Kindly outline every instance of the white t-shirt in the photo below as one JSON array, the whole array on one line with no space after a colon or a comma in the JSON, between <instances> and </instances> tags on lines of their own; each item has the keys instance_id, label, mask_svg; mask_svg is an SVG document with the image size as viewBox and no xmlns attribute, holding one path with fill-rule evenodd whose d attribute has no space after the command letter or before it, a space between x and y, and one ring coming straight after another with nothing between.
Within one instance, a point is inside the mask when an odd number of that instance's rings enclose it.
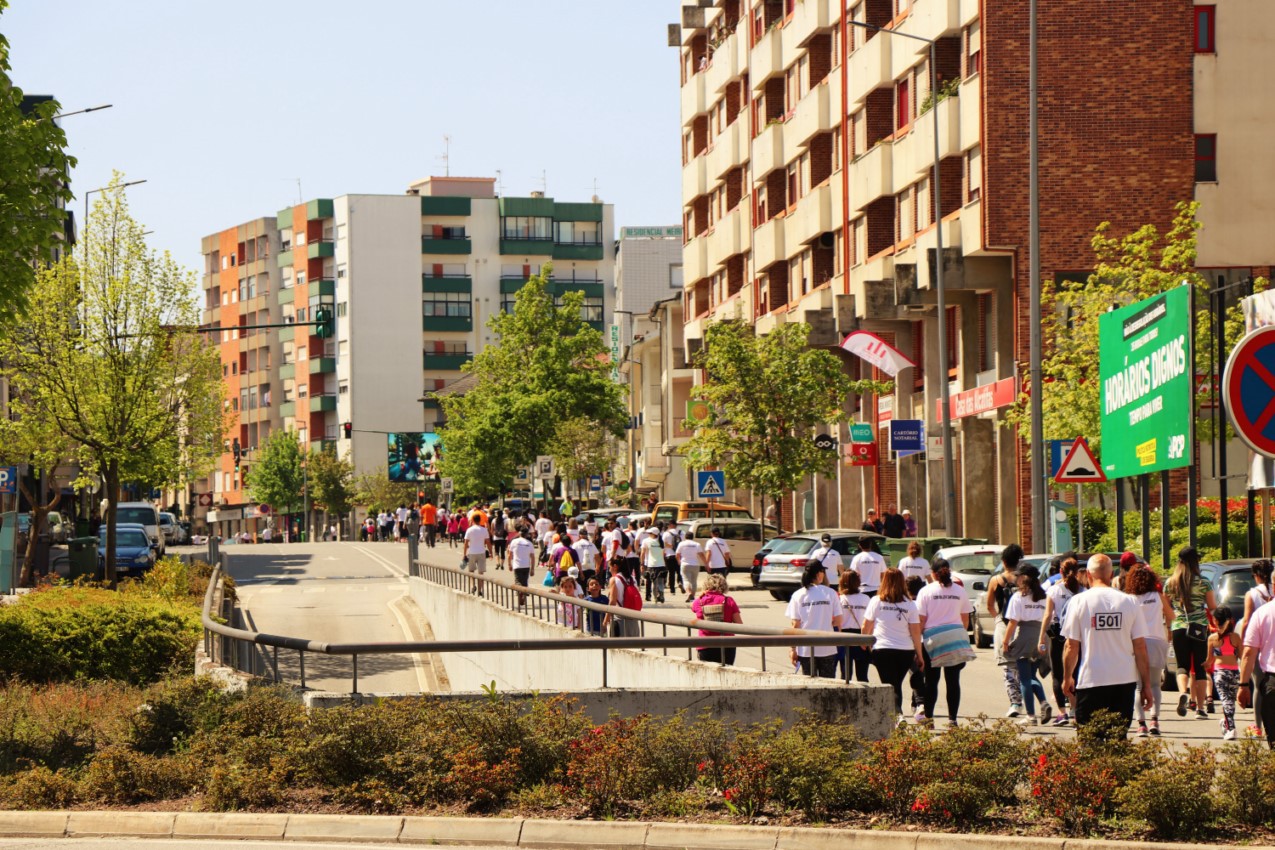
<instances>
[{"instance_id":1,"label":"white t-shirt","mask_svg":"<svg viewBox=\"0 0 1275 850\"><path fill-rule=\"evenodd\" d=\"M480 525L471 525L466 531L464 537L467 544L466 549L467 554L472 555L482 555L486 553L486 544L489 539L489 534L486 528Z\"/></svg>"},{"instance_id":2,"label":"white t-shirt","mask_svg":"<svg viewBox=\"0 0 1275 850\"><path fill-rule=\"evenodd\" d=\"M529 540L520 535L511 539L507 547L513 569L528 569L532 568L535 556L535 545Z\"/></svg>"},{"instance_id":3,"label":"white t-shirt","mask_svg":"<svg viewBox=\"0 0 1275 850\"><path fill-rule=\"evenodd\" d=\"M865 619L873 621L874 625L872 634L875 638L874 649L888 649L911 650L915 648L911 636L910 625L919 623L919 614L916 604L908 598L896 603L886 602L878 597L872 597L864 614Z\"/></svg>"},{"instance_id":4,"label":"white t-shirt","mask_svg":"<svg viewBox=\"0 0 1275 850\"><path fill-rule=\"evenodd\" d=\"M886 567L884 560L881 555L870 551L862 551L854 556L850 568L859 574L861 582L861 588L866 592L876 591L879 587L881 575Z\"/></svg>"},{"instance_id":5,"label":"white t-shirt","mask_svg":"<svg viewBox=\"0 0 1275 850\"><path fill-rule=\"evenodd\" d=\"M905 580L915 577L919 577L928 580L931 572L931 568L929 563L925 558L907 556L901 559L898 564L898 567L903 574Z\"/></svg>"},{"instance_id":6,"label":"white t-shirt","mask_svg":"<svg viewBox=\"0 0 1275 850\"><path fill-rule=\"evenodd\" d=\"M675 551L679 564L686 566L694 566L698 568L701 564L700 556L702 551L698 543L691 539L687 539L679 543Z\"/></svg>"},{"instance_id":7,"label":"white t-shirt","mask_svg":"<svg viewBox=\"0 0 1275 850\"><path fill-rule=\"evenodd\" d=\"M858 593L851 595L840 595L839 598L842 617L841 631L857 632L861 630L865 612L870 599L866 594Z\"/></svg>"},{"instance_id":8,"label":"white t-shirt","mask_svg":"<svg viewBox=\"0 0 1275 850\"><path fill-rule=\"evenodd\" d=\"M791 621L799 621L801 629L824 631L833 631L834 621L841 613L840 602L836 591L825 585L813 585L797 590L791 598L787 607L785 616ZM816 657L825 657L836 654L837 650L836 646L821 646L813 648ZM798 647L798 657L809 657L812 647Z\"/></svg>"},{"instance_id":9,"label":"white t-shirt","mask_svg":"<svg viewBox=\"0 0 1275 850\"><path fill-rule=\"evenodd\" d=\"M1145 622L1133 597L1108 587L1093 587L1073 598L1070 602L1062 628L1063 636L1081 643L1081 663L1076 685L1078 689L1137 683L1139 676L1133 650L1133 639L1148 637Z\"/></svg>"},{"instance_id":10,"label":"white t-shirt","mask_svg":"<svg viewBox=\"0 0 1275 850\"><path fill-rule=\"evenodd\" d=\"M1166 635L1162 601L1159 593L1153 590L1135 597L1146 631L1145 639L1150 640L1159 640L1165 643L1168 639Z\"/></svg>"},{"instance_id":11,"label":"white t-shirt","mask_svg":"<svg viewBox=\"0 0 1275 850\"><path fill-rule=\"evenodd\" d=\"M585 529L589 536L592 537L596 535L597 531L597 520L589 519L584 522Z\"/></svg>"},{"instance_id":12,"label":"white t-shirt","mask_svg":"<svg viewBox=\"0 0 1275 850\"><path fill-rule=\"evenodd\" d=\"M723 538L710 538L706 543L704 548L708 556L708 565L709 569L727 569L727 564L726 557L729 553L729 545Z\"/></svg>"},{"instance_id":13,"label":"white t-shirt","mask_svg":"<svg viewBox=\"0 0 1275 850\"><path fill-rule=\"evenodd\" d=\"M949 588L935 581L928 584L917 593L916 604L919 615L926 618L925 628L930 628L947 625L961 625L961 614L973 614L973 603L964 589L954 583Z\"/></svg>"},{"instance_id":14,"label":"white t-shirt","mask_svg":"<svg viewBox=\"0 0 1275 850\"><path fill-rule=\"evenodd\" d=\"M596 569L596 558L599 553L597 548L588 538L582 537L573 544L572 548L575 553L577 564L583 569Z\"/></svg>"},{"instance_id":15,"label":"white t-shirt","mask_svg":"<svg viewBox=\"0 0 1275 850\"><path fill-rule=\"evenodd\" d=\"M611 556L623 558L631 557L634 551L633 536L630 532L622 530L617 530L612 537L609 550ZM629 547L624 547L622 543L626 536L629 542Z\"/></svg>"},{"instance_id":16,"label":"white t-shirt","mask_svg":"<svg viewBox=\"0 0 1275 850\"><path fill-rule=\"evenodd\" d=\"M568 527L567 532L568 536L573 543L580 539L580 530L577 528Z\"/></svg>"},{"instance_id":17,"label":"white t-shirt","mask_svg":"<svg viewBox=\"0 0 1275 850\"><path fill-rule=\"evenodd\" d=\"M813 550L808 557L808 562L816 562L824 566L826 572L829 585L834 586L839 582L840 574L843 564L840 554L831 548L821 544Z\"/></svg>"},{"instance_id":18,"label":"white t-shirt","mask_svg":"<svg viewBox=\"0 0 1275 850\"><path fill-rule=\"evenodd\" d=\"M1246 593L1246 599L1252 599L1254 613L1259 608L1271 601L1272 597L1271 591L1266 587L1262 585L1256 585Z\"/></svg>"},{"instance_id":19,"label":"white t-shirt","mask_svg":"<svg viewBox=\"0 0 1275 850\"><path fill-rule=\"evenodd\" d=\"M665 567L663 551L660 541L653 536L649 536L644 540L640 551L640 555L643 565L648 568L661 569Z\"/></svg>"},{"instance_id":20,"label":"white t-shirt","mask_svg":"<svg viewBox=\"0 0 1275 850\"><path fill-rule=\"evenodd\" d=\"M1043 620L1046 603L1043 598L1038 601L1032 599L1030 595L1025 595L1019 592L1011 597L1006 610L1006 621L1014 620L1020 623L1027 622L1039 622Z\"/></svg>"},{"instance_id":21,"label":"white t-shirt","mask_svg":"<svg viewBox=\"0 0 1275 850\"><path fill-rule=\"evenodd\" d=\"M1061 624L1065 616L1071 600L1079 594L1070 591L1061 581L1049 587L1046 592L1047 599L1052 600L1054 608L1053 612L1054 622Z\"/></svg>"},{"instance_id":22,"label":"white t-shirt","mask_svg":"<svg viewBox=\"0 0 1275 850\"><path fill-rule=\"evenodd\" d=\"M543 538L544 535L552 529L553 525L551 521L546 517L539 517L535 523L535 530L538 538Z\"/></svg>"},{"instance_id":23,"label":"white t-shirt","mask_svg":"<svg viewBox=\"0 0 1275 850\"><path fill-rule=\"evenodd\" d=\"M662 537L663 551L666 557L674 555L676 547L680 538L676 533L670 530L666 530Z\"/></svg>"}]
</instances>

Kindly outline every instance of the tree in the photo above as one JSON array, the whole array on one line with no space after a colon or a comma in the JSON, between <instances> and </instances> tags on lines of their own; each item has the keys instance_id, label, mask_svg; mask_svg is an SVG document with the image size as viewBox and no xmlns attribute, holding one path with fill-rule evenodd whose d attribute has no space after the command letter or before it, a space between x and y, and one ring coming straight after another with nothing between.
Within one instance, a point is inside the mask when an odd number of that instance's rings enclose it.
<instances>
[{"instance_id":1,"label":"tree","mask_svg":"<svg viewBox=\"0 0 1275 850\"><path fill-rule=\"evenodd\" d=\"M513 480L517 466L530 463L539 455L546 454L561 421L575 418L595 423L598 429L621 436L626 418L623 387L610 379L610 362L602 335L582 320L583 295L578 291L561 291L559 307L550 291L552 266L546 265L517 294L513 313L496 313L487 323L500 341L479 353L465 368L478 379L475 386L462 395L440 396L447 423L440 436L446 449L441 456L441 475L453 478L458 493L477 496L496 492Z\"/></svg>"},{"instance_id":2,"label":"tree","mask_svg":"<svg viewBox=\"0 0 1275 850\"><path fill-rule=\"evenodd\" d=\"M612 451L608 432L597 424L585 419L575 418L560 421L547 447L549 452L554 458L557 471L564 484L564 494L570 482L576 482L594 475L602 475L609 469L612 461Z\"/></svg>"},{"instance_id":3,"label":"tree","mask_svg":"<svg viewBox=\"0 0 1275 850\"><path fill-rule=\"evenodd\" d=\"M34 585L35 553L39 535L44 531L48 513L60 499L60 485L53 472L72 454L72 444L50 420L36 418L0 419L0 457L6 465L28 465L31 476L19 476L17 483L21 494L32 505L32 518L21 574L18 581L18 586L27 587ZM37 483L42 473L47 475L42 493Z\"/></svg>"},{"instance_id":4,"label":"tree","mask_svg":"<svg viewBox=\"0 0 1275 850\"><path fill-rule=\"evenodd\" d=\"M258 450L258 454L248 472L245 484L248 496L254 503L270 505L277 517L296 513L303 508L307 474L302 469L302 450L296 434L290 430L275 430L268 435Z\"/></svg>"},{"instance_id":5,"label":"tree","mask_svg":"<svg viewBox=\"0 0 1275 850\"><path fill-rule=\"evenodd\" d=\"M751 326L737 321L711 323L705 330L704 345L695 358L696 366L705 370L705 382L694 390L697 398L707 402L712 411L708 417L686 420L697 431L682 450L696 467L723 469L731 485L774 497L797 488L810 475L834 472L837 454L817 448L812 441L818 425L840 423L847 418L843 405L849 393L886 393L893 387L889 382L851 379L843 373L840 358L830 351L808 346L809 324L783 323L764 336L756 335Z\"/></svg>"},{"instance_id":6,"label":"tree","mask_svg":"<svg viewBox=\"0 0 1275 850\"><path fill-rule=\"evenodd\" d=\"M11 387L10 412L35 433L56 433L72 443L81 473L75 484L92 484L100 474L107 499L106 579L115 583L115 510L122 482L137 481L168 485L207 473L221 451L225 430L220 361L216 349L196 331L199 315L195 297L195 275L164 255L147 250L142 225L130 217L118 174L94 209L75 259L66 258L38 273L25 319L0 339L0 360Z\"/></svg>"},{"instance_id":7,"label":"tree","mask_svg":"<svg viewBox=\"0 0 1275 850\"><path fill-rule=\"evenodd\" d=\"M356 504L367 507L371 511L394 508L414 502L421 486L421 482L393 482L385 471L361 474L353 480L353 498Z\"/></svg>"},{"instance_id":8,"label":"tree","mask_svg":"<svg viewBox=\"0 0 1275 850\"><path fill-rule=\"evenodd\" d=\"M312 447L309 456L307 469L309 485L315 504L323 508L326 512L343 518L348 516L353 507L353 482L354 472L353 465L347 456L343 458L338 457L334 449L329 447L322 449Z\"/></svg>"},{"instance_id":9,"label":"tree","mask_svg":"<svg viewBox=\"0 0 1275 850\"><path fill-rule=\"evenodd\" d=\"M52 119L59 109L57 101L28 98L10 81L9 42L0 34L0 219L5 224L0 229L0 323L11 324L27 305L29 293L36 283L36 269L50 262L62 238L66 216L63 205L72 199L69 174L76 160L66 154L67 137ZM7 0L0 0L0 14L8 6Z\"/></svg>"}]
</instances>

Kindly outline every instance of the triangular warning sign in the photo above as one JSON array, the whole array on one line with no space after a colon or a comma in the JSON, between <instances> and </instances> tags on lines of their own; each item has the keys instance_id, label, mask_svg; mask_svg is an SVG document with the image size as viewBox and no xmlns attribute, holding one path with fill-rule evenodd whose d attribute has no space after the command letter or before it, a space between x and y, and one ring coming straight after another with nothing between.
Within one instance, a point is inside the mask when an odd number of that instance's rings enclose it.
<instances>
[{"instance_id":1,"label":"triangular warning sign","mask_svg":"<svg viewBox=\"0 0 1275 850\"><path fill-rule=\"evenodd\" d=\"M709 475L704 477L700 489L700 498L715 497L720 497L724 495L721 487L716 476Z\"/></svg>"},{"instance_id":2,"label":"triangular warning sign","mask_svg":"<svg viewBox=\"0 0 1275 850\"><path fill-rule=\"evenodd\" d=\"M1095 457L1083 437L1078 437L1074 442L1069 452L1061 464L1055 478L1055 483L1062 484L1105 483L1107 479Z\"/></svg>"}]
</instances>

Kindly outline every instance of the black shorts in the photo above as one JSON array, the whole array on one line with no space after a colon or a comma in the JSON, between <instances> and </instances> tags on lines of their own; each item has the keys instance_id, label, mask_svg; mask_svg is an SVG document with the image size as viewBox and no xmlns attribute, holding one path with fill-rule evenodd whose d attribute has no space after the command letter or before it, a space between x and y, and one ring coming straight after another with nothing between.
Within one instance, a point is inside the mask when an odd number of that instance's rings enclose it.
<instances>
[{"instance_id":1,"label":"black shorts","mask_svg":"<svg viewBox=\"0 0 1275 850\"><path fill-rule=\"evenodd\" d=\"M1205 667L1207 652L1207 641L1195 640L1189 637L1186 629L1173 629L1172 634L1172 643L1176 661L1178 673L1188 675L1195 681L1207 680L1208 676Z\"/></svg>"},{"instance_id":2,"label":"black shorts","mask_svg":"<svg viewBox=\"0 0 1275 850\"><path fill-rule=\"evenodd\" d=\"M513 570L514 576L514 585L518 586L527 587L529 580L530 568L516 568Z\"/></svg>"}]
</instances>

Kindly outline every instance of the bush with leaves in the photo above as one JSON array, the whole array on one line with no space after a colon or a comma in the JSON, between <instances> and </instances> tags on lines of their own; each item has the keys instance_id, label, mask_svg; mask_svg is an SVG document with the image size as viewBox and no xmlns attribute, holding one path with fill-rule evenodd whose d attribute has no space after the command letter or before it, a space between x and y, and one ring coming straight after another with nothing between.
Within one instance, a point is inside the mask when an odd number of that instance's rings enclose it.
<instances>
[{"instance_id":1,"label":"bush with leaves","mask_svg":"<svg viewBox=\"0 0 1275 850\"><path fill-rule=\"evenodd\" d=\"M1260 826L1275 823L1275 808L1270 803L1275 797L1275 753L1270 751L1265 741L1245 739L1226 749L1225 756L1217 771L1217 805L1222 815L1243 826Z\"/></svg>"},{"instance_id":2,"label":"bush with leaves","mask_svg":"<svg viewBox=\"0 0 1275 850\"><path fill-rule=\"evenodd\" d=\"M1211 791L1217 767L1216 754L1207 747L1195 747L1188 745L1182 752L1172 753L1140 774L1117 792L1117 799L1124 814L1149 825L1154 836L1163 839L1201 836L1212 823L1215 815L1214 798Z\"/></svg>"}]
</instances>

